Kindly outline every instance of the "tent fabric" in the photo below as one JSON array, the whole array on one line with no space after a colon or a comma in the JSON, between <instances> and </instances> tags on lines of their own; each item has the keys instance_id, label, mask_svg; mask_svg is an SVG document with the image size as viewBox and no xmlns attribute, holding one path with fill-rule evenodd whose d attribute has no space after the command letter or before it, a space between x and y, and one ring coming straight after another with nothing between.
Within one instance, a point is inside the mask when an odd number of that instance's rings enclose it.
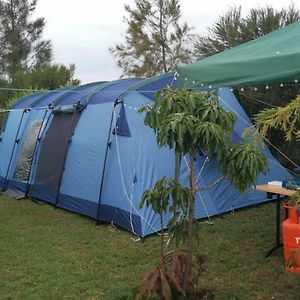
<instances>
[{"instance_id":1,"label":"tent fabric","mask_svg":"<svg viewBox=\"0 0 300 300\"><path fill-rule=\"evenodd\" d=\"M22 98L8 116L6 128L1 134L0 149L0 184L14 193L19 192L36 199L101 221L114 223L141 237L157 232L160 228L160 218L151 208L146 206L139 208L139 203L144 191L149 188L162 176L174 177L174 152L167 148L158 148L154 132L144 124L144 115L137 112L142 105L153 103L155 92L163 87L170 86L176 87L178 83L175 79L174 74L170 73L149 79L123 79L111 82L99 83L52 92L35 97ZM205 218L238 208L256 204L267 200L264 193L250 189L242 195L226 181L222 181L219 185L211 189L197 194L195 213L195 218ZM233 141L240 141L243 130L252 124L229 88L218 88L216 92L223 107L227 110L233 111L237 116L237 122L234 130ZM197 185L203 188L221 176L216 159L209 160L202 154L196 157ZM260 176L258 184L273 180L284 180L290 177L288 173L272 156L266 147L264 152L269 161L270 171L265 175ZM66 108L77 103L79 99L84 108L77 116L72 128L72 114L53 114L53 107ZM189 156L182 158L180 177L183 184L188 185L188 170ZM26 176L15 176L19 171L25 156L29 159L25 164ZM170 216L166 213L164 227ZM42 124L37 134L36 124ZM52 103L51 107L45 106L46 103Z\"/></svg>"},{"instance_id":2,"label":"tent fabric","mask_svg":"<svg viewBox=\"0 0 300 300\"><path fill-rule=\"evenodd\" d=\"M206 86L217 87L263 85L300 82L300 22L298 21L283 28L254 40L200 60L194 63L183 66L178 69L178 78L181 87L188 88L193 88Z\"/></svg>"}]
</instances>

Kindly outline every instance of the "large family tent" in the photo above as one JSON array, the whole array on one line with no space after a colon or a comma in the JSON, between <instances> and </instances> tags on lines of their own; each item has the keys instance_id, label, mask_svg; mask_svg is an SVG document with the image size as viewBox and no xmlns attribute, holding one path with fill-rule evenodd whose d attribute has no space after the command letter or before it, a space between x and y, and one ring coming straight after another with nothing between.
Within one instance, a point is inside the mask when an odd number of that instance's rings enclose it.
<instances>
[{"instance_id":1,"label":"large family tent","mask_svg":"<svg viewBox=\"0 0 300 300\"><path fill-rule=\"evenodd\" d=\"M7 194L17 197L31 197L51 204L56 207L63 208L95 219L99 221L111 222L124 228L141 237L151 234L159 230L159 218L150 207L145 206L140 209L138 205L144 191L152 186L162 176L174 177L174 152L167 148L158 148L155 135L151 129L144 125L144 115L137 112L142 105L154 103L156 91L167 86L177 87L176 75L166 74L145 80L139 79L122 79L117 81L93 83L74 88L68 88L47 92L36 93L21 99L13 105L2 125L0 148L0 183ZM243 196L225 180L213 188L197 194L195 214L197 218L205 218L228 211L266 201L265 194L249 189ZM223 107L237 114L237 120L232 141L238 142L244 129L252 124L229 88L218 88L216 92ZM197 175L197 183L199 187L204 187L220 178L217 161L213 159L209 160L202 152L196 157ZM265 175L260 176L258 183L264 183L272 180L289 178L289 174L272 156L266 147L264 151L269 161L269 172ZM180 171L181 181L188 185L188 157L183 157Z\"/></svg>"}]
</instances>

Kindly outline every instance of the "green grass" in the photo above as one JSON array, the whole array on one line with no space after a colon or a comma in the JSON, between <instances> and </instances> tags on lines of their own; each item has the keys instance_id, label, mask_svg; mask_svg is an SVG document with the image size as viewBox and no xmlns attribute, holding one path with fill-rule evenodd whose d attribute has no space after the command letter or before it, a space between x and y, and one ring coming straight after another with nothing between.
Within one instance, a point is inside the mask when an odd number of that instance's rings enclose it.
<instances>
[{"instance_id":1,"label":"green grass","mask_svg":"<svg viewBox=\"0 0 300 300\"><path fill-rule=\"evenodd\" d=\"M105 224L95 228L93 220L45 205L40 205L27 200L18 201L0 197L0 299L132 299L132 289L137 286L141 273L159 260L159 240L157 236L148 237L142 242L133 242L133 235L120 229L112 230ZM237 211L233 214L227 214L222 217L214 218L214 225L200 224L200 240L196 248L198 252L207 255L207 271L202 279L202 286L214 290L217 299L299 299L300 291L300 276L285 272L282 249L277 250L270 258L264 258L264 254L273 246L275 238L275 202Z\"/></svg>"}]
</instances>

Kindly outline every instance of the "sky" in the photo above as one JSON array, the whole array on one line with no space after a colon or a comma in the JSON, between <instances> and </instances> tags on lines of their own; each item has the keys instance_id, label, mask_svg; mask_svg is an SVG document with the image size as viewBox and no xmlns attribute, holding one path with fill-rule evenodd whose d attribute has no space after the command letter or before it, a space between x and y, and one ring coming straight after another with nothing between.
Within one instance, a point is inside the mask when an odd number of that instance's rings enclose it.
<instances>
[{"instance_id":1,"label":"sky","mask_svg":"<svg viewBox=\"0 0 300 300\"><path fill-rule=\"evenodd\" d=\"M104 80L111 80L118 79L121 75L121 70L117 67L115 59L107 49L117 43L122 43L125 38L126 24L122 22L125 14L124 4L134 5L135 0L110 0L106 1L92 0L38 0L34 17L44 17L46 22L43 38L52 40L54 56L54 62L68 65L72 63L76 64L75 78L80 79L82 83L85 83ZM207 1L195 0L180 0L181 6L182 20L187 22L189 26L194 27L194 33L205 33L207 28L232 6L237 6L241 5L244 15L251 8L263 7L267 5L271 6L277 9L288 6L288 2L280 0L233 0L229 1L225 0L211 0Z\"/></svg>"}]
</instances>

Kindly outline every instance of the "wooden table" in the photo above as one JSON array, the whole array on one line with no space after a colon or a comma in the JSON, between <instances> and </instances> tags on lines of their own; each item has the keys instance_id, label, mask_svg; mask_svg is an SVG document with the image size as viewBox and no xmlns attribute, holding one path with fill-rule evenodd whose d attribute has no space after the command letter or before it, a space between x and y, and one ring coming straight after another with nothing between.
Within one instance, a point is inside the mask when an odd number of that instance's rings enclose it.
<instances>
[{"instance_id":1,"label":"wooden table","mask_svg":"<svg viewBox=\"0 0 300 300\"><path fill-rule=\"evenodd\" d=\"M285 199L288 196L292 196L295 192L294 190L290 190L279 186L278 186L266 184L262 185L257 185L255 189L259 191L262 191L267 192L267 197L268 199L272 199L275 194L277 196L276 201L276 242L274 247L268 251L268 253L264 256L266 257L270 256L272 252L280 247L282 247L282 244L280 236L280 205L281 199Z\"/></svg>"}]
</instances>

